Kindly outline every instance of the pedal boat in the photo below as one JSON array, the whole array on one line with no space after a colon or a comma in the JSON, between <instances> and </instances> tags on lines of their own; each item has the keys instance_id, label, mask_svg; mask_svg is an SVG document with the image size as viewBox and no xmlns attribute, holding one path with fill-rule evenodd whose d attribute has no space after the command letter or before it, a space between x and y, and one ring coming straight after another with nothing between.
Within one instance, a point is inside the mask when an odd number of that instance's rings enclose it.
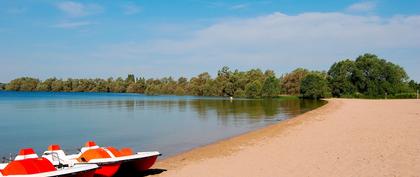
<instances>
[{"instance_id":1,"label":"pedal boat","mask_svg":"<svg viewBox=\"0 0 420 177\"><path fill-rule=\"evenodd\" d=\"M6 163L0 164L0 176L17 177L93 177L98 166L94 164L87 164L70 166L66 166L56 167L47 159L42 157L40 159L38 156L34 151L35 150L28 148L30 149L22 149L13 161Z\"/></svg>"},{"instance_id":2,"label":"pedal boat","mask_svg":"<svg viewBox=\"0 0 420 177\"><path fill-rule=\"evenodd\" d=\"M102 177L110 177L117 173L119 170L130 171L135 171L139 172L144 171L150 168L156 161L157 157L161 155L158 151L148 152L139 152L135 153L129 148L123 148L119 150L113 147L99 147L94 141L89 141L81 149L79 154L67 155L60 149L58 145L51 145L48 151L44 152L44 157L50 160L54 164L58 164L57 157L55 160L50 154L57 154L61 157L58 159L65 159L64 163L71 164L95 164L101 167L95 171L95 176Z\"/></svg>"}]
</instances>

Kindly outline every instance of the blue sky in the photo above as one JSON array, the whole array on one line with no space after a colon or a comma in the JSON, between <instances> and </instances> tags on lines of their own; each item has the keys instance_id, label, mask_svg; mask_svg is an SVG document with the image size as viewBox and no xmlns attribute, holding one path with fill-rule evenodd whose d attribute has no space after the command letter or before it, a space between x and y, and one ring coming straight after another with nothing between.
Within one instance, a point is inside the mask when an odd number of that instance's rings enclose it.
<instances>
[{"instance_id":1,"label":"blue sky","mask_svg":"<svg viewBox=\"0 0 420 177\"><path fill-rule=\"evenodd\" d=\"M327 70L332 63L341 59L354 58L363 53L374 53L404 67L412 79L420 81L420 5L420 1L399 1L383 0L361 1L346 0L338 1L281 0L229 1L191 0L167 1L160 0L146 1L115 1L107 0L85 1L33 0L0 1L0 82L7 82L14 78L22 76L31 76L43 79L54 76L61 78L101 78L125 76L129 73L144 77L183 76L191 77L205 71L215 74L224 65L234 69L246 70L251 68L274 69L279 75L300 67L316 70Z\"/></svg>"}]
</instances>

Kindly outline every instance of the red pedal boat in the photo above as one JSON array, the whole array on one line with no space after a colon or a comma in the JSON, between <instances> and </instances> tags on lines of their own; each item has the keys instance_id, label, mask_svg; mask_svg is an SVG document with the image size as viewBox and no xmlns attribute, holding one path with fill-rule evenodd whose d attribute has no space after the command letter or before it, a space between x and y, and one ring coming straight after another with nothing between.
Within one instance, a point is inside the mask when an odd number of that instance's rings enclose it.
<instances>
[{"instance_id":1,"label":"red pedal boat","mask_svg":"<svg viewBox=\"0 0 420 177\"><path fill-rule=\"evenodd\" d=\"M4 164L0 164L0 176L21 177L68 177L93 177L98 166L94 164L72 165L63 165L59 167L55 167L49 160L43 157L39 158L33 149L22 149L13 161Z\"/></svg>"},{"instance_id":2,"label":"red pedal boat","mask_svg":"<svg viewBox=\"0 0 420 177\"><path fill-rule=\"evenodd\" d=\"M47 151L45 151L43 157L50 160L52 164L56 165L60 163L65 164L95 164L101 167L95 171L95 176L102 177L110 177L117 173L119 169L120 170L140 171L144 171L150 168L156 161L157 157L161 155L158 151L148 152L139 152L135 153L129 148L124 148L120 150L113 147L101 147L97 146L95 142L89 141L81 148L81 152L78 154L70 155L66 155L63 150L60 149L58 145L51 145ZM54 158L54 154L58 154L56 155L60 158Z\"/></svg>"}]
</instances>

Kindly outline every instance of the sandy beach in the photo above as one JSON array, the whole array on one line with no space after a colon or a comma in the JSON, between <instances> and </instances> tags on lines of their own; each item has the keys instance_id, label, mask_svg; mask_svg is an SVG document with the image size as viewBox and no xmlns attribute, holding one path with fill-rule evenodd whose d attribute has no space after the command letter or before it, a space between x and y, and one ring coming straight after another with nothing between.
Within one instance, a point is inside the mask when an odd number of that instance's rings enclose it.
<instances>
[{"instance_id":1,"label":"sandy beach","mask_svg":"<svg viewBox=\"0 0 420 177\"><path fill-rule=\"evenodd\" d=\"M156 164L154 168L167 170L156 176L187 177L215 176L234 177L253 176L257 177L292 176L302 177L315 176L346 176L350 177L361 176L366 177L391 176L399 176L416 177L420 176L420 100L371 100L331 99L327 105L299 116L259 130L248 133L189 151L163 160Z\"/></svg>"}]
</instances>

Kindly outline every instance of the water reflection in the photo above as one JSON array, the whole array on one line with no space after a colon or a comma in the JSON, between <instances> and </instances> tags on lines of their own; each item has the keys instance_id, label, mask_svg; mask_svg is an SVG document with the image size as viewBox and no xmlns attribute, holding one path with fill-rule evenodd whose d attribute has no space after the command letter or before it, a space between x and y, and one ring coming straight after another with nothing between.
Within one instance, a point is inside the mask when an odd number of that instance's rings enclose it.
<instances>
[{"instance_id":1,"label":"water reflection","mask_svg":"<svg viewBox=\"0 0 420 177\"><path fill-rule=\"evenodd\" d=\"M196 112L198 118L206 119L215 112L218 118L222 119L231 117L236 118L241 118L246 117L251 119L270 118L277 118L278 114L285 114L285 117L296 115L313 109L325 103L321 101L290 99L261 99L257 100L245 99L234 100L216 99L200 99L178 100L138 100L133 99L129 100L54 100L40 101L34 105L34 102L22 102L14 104L17 110L37 109L42 108L47 108L51 110L64 108L69 109L101 109L116 110L132 112L148 110L153 109L157 109L164 112L182 112L191 111Z\"/></svg>"},{"instance_id":2,"label":"water reflection","mask_svg":"<svg viewBox=\"0 0 420 177\"><path fill-rule=\"evenodd\" d=\"M99 144L111 145L119 147L129 146L141 150L158 150L167 155L181 152L195 147L249 131L302 113L324 104L318 101L291 99L250 100L246 99L228 100L224 98L161 96L150 97L142 95L120 94L65 93L61 94L51 93L14 93L10 95L0 92L0 123L0 136L3 142L9 142L0 144L0 155L4 155L23 147L32 147L41 152L50 144L57 143L66 148L76 147L88 140L96 140Z\"/></svg>"}]
</instances>

